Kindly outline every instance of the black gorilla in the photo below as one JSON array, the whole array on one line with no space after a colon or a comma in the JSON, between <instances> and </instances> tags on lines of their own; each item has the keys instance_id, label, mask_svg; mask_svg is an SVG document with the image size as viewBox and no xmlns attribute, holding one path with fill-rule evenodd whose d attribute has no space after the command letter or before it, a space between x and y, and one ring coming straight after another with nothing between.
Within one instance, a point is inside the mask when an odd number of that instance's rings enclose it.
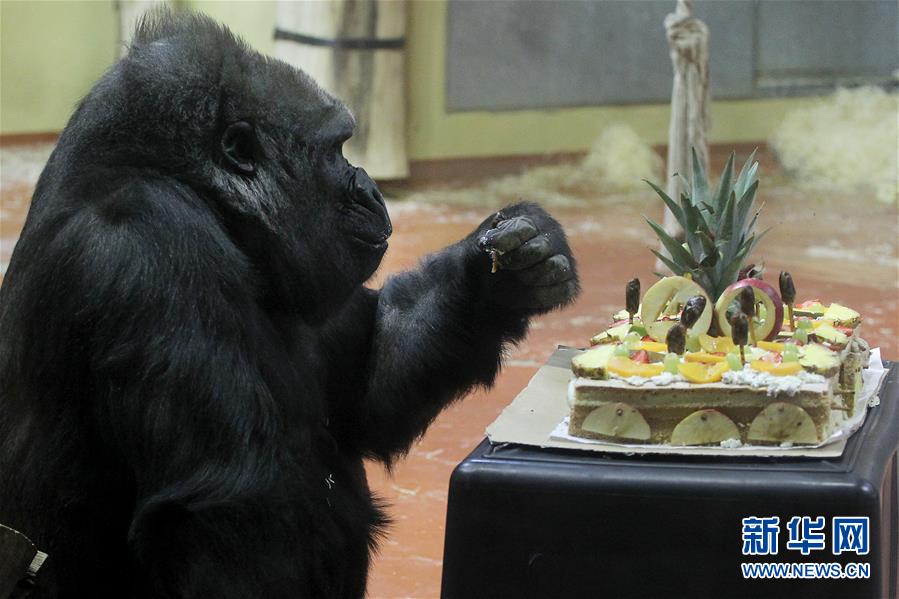
<instances>
[{"instance_id":1,"label":"black gorilla","mask_svg":"<svg viewBox=\"0 0 899 599\"><path fill-rule=\"evenodd\" d=\"M364 592L370 552L386 520L365 482L363 457L389 462L403 454L444 406L476 385L490 385L498 371L504 346L525 336L529 317L571 302L578 290L574 262L560 226L535 204L514 205L489 218L467 238L425 259L419 269L393 276L379 292L362 286L379 265L392 230L382 196L365 172L346 163L340 148L355 126L346 108L300 71L251 51L225 29L200 16L175 17L162 13L141 24L128 55L111 68L78 107L37 184L27 221L0 293L0 522L24 532L49 555L35 594L40 597L200 597L205 598L360 597Z\"/></svg>"}]
</instances>

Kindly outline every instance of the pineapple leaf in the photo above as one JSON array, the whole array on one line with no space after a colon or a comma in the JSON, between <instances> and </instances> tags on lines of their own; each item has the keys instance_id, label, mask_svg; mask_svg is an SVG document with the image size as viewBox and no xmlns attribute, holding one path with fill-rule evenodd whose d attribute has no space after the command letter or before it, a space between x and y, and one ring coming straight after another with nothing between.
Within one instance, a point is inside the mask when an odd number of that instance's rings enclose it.
<instances>
[{"instance_id":1,"label":"pineapple leaf","mask_svg":"<svg viewBox=\"0 0 899 599\"><path fill-rule=\"evenodd\" d=\"M659 239L674 261L681 265L679 268L683 271L690 268L694 268L698 265L692 255L679 243L664 230L661 226L651 219L644 216L644 219L655 232Z\"/></svg>"},{"instance_id":2,"label":"pineapple leaf","mask_svg":"<svg viewBox=\"0 0 899 599\"><path fill-rule=\"evenodd\" d=\"M673 200L666 193L653 183L651 181L644 179L645 182L651 186L662 199L675 218L682 228L686 229L686 221L681 207Z\"/></svg>"},{"instance_id":3,"label":"pineapple leaf","mask_svg":"<svg viewBox=\"0 0 899 599\"><path fill-rule=\"evenodd\" d=\"M759 180L756 180L746 188L739 197L735 214L735 226L738 228L742 227L755 199L759 184Z\"/></svg>"},{"instance_id":4,"label":"pineapple leaf","mask_svg":"<svg viewBox=\"0 0 899 599\"><path fill-rule=\"evenodd\" d=\"M744 164L734 186L734 190L738 197L742 196L748 187L753 181L759 164L754 160L757 152L757 147L751 153Z\"/></svg>"},{"instance_id":5,"label":"pineapple leaf","mask_svg":"<svg viewBox=\"0 0 899 599\"><path fill-rule=\"evenodd\" d=\"M692 200L694 204L698 204L702 202L708 203L709 197L708 180L702 164L698 157L695 148L691 148L692 162L692 192L693 190Z\"/></svg>"},{"instance_id":6,"label":"pineapple leaf","mask_svg":"<svg viewBox=\"0 0 899 599\"><path fill-rule=\"evenodd\" d=\"M740 232L739 229L734 230L734 206L736 202L736 195L731 191L728 195L719 215L716 237L721 244L726 244L728 240L732 240L732 236L739 237Z\"/></svg>"},{"instance_id":7,"label":"pineapple leaf","mask_svg":"<svg viewBox=\"0 0 899 599\"><path fill-rule=\"evenodd\" d=\"M700 203L701 207L705 209L710 215L714 215L715 211L714 207L704 201L703 201L701 202Z\"/></svg>"},{"instance_id":8,"label":"pineapple leaf","mask_svg":"<svg viewBox=\"0 0 899 599\"><path fill-rule=\"evenodd\" d=\"M687 244L690 252L694 258L700 255L702 251L701 243L694 232L701 228L705 221L699 209L695 205L691 204L689 198L683 193L680 199L684 218L684 222L682 226Z\"/></svg>"},{"instance_id":9,"label":"pineapple leaf","mask_svg":"<svg viewBox=\"0 0 899 599\"><path fill-rule=\"evenodd\" d=\"M743 236L751 234L761 209L758 210L748 225L745 222L748 213L752 206L759 182L756 179L745 192L739 202L733 216L734 223L733 230L742 232ZM732 238L730 248L732 251L736 246Z\"/></svg>"},{"instance_id":10,"label":"pineapple leaf","mask_svg":"<svg viewBox=\"0 0 899 599\"><path fill-rule=\"evenodd\" d=\"M718 206L720 219L720 213L723 212L722 208L732 192L732 187L735 153L732 152L727 162L718 185L715 196L715 205Z\"/></svg>"},{"instance_id":11,"label":"pineapple leaf","mask_svg":"<svg viewBox=\"0 0 899 599\"><path fill-rule=\"evenodd\" d=\"M720 295L723 290L735 281L744 260L752 248L753 236L748 241L737 253L732 260L723 270L718 282L720 288L716 289L716 293Z\"/></svg>"},{"instance_id":12,"label":"pineapple leaf","mask_svg":"<svg viewBox=\"0 0 899 599\"><path fill-rule=\"evenodd\" d=\"M651 252L671 270L674 274L679 275L683 275L686 271L672 260L666 257L659 252L651 248ZM658 273L654 273L660 276L660 278L665 276Z\"/></svg>"},{"instance_id":13,"label":"pineapple leaf","mask_svg":"<svg viewBox=\"0 0 899 599\"><path fill-rule=\"evenodd\" d=\"M695 232L700 241L702 252L699 263L703 266L711 267L716 263L719 257L719 253L714 241L705 231L699 230ZM710 257L714 257L714 261L710 262L708 261Z\"/></svg>"},{"instance_id":14,"label":"pineapple leaf","mask_svg":"<svg viewBox=\"0 0 899 599\"><path fill-rule=\"evenodd\" d=\"M693 280L709 293L711 297L716 297L721 294L715 292L712 278L707 274L711 271L707 269L699 269L692 271Z\"/></svg>"},{"instance_id":15,"label":"pineapple leaf","mask_svg":"<svg viewBox=\"0 0 899 599\"><path fill-rule=\"evenodd\" d=\"M689 181L682 174L678 173L673 173L679 180L681 184L682 193L688 196L692 196L692 187Z\"/></svg>"},{"instance_id":16,"label":"pineapple leaf","mask_svg":"<svg viewBox=\"0 0 899 599\"><path fill-rule=\"evenodd\" d=\"M712 267L717 263L720 256L717 251L713 251L707 254L704 252L699 262L700 266L704 268L708 268Z\"/></svg>"},{"instance_id":17,"label":"pineapple leaf","mask_svg":"<svg viewBox=\"0 0 899 599\"><path fill-rule=\"evenodd\" d=\"M751 255L750 254L758 244L767 234L771 229L770 227L759 234L750 236L750 241L745 256Z\"/></svg>"}]
</instances>

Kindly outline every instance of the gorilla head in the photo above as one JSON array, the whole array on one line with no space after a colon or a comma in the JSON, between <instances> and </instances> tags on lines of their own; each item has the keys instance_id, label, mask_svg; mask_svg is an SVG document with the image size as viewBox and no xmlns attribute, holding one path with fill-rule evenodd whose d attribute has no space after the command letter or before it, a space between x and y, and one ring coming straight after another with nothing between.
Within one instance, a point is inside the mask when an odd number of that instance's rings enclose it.
<instances>
[{"instance_id":1,"label":"gorilla head","mask_svg":"<svg viewBox=\"0 0 899 599\"><path fill-rule=\"evenodd\" d=\"M300 70L254 52L225 29L199 14L176 18L159 11L139 25L127 57L114 67L81 106L79 114L86 145L117 148L115 155L93 157L109 166L149 168L190 188L208 203L232 238L250 259L260 280L261 302L276 309L297 310L313 318L340 304L351 291L375 272L386 249L391 226L382 195L365 171L348 163L342 154L342 144L352 135L355 122L347 108ZM88 136L104 134L102 143L91 144Z\"/></svg>"}]
</instances>

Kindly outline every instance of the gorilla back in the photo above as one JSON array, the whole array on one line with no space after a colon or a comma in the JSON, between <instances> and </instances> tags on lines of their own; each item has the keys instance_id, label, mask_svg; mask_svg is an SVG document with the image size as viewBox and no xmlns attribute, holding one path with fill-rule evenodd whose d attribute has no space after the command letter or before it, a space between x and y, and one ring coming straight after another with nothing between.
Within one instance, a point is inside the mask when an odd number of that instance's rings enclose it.
<instances>
[{"instance_id":1,"label":"gorilla back","mask_svg":"<svg viewBox=\"0 0 899 599\"><path fill-rule=\"evenodd\" d=\"M574 261L559 225L535 204L519 204L489 218L468 237L425 259L420 268L391 277L380 291L362 286L380 264L392 231L384 200L371 178L345 161L340 148L355 126L349 111L300 71L251 51L227 31L204 17L157 14L140 25L128 54L110 69L77 108L37 184L30 211L0 293L0 520L23 532L50 555L38 579L37 597L360 597L364 592L370 552L385 520L364 479L363 458L389 462L403 454L443 407L475 386L492 383L505 345L523 338L529 317L571 302L578 290ZM491 275L491 255L497 255L500 271Z\"/></svg>"}]
</instances>

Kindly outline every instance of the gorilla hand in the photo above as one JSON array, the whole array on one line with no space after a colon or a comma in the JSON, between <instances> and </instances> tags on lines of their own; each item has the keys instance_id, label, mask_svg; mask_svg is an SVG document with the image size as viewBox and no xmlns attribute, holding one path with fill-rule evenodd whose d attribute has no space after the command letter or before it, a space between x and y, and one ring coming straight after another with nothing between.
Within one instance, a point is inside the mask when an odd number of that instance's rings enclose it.
<instances>
[{"instance_id":1,"label":"gorilla hand","mask_svg":"<svg viewBox=\"0 0 899 599\"><path fill-rule=\"evenodd\" d=\"M484 267L491 301L499 306L528 315L543 313L571 302L579 292L575 262L561 226L543 209L533 203L520 203L506 208L484 223L477 236L477 245L480 251L479 260L486 264L486 256L492 257L493 265Z\"/></svg>"}]
</instances>

